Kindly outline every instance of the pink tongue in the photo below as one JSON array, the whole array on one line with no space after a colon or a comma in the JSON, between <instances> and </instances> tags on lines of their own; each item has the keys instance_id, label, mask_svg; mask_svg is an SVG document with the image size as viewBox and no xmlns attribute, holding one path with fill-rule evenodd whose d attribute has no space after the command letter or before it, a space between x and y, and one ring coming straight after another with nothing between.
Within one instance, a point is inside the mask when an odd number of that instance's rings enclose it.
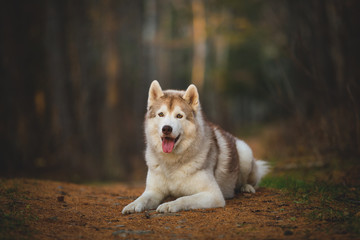
<instances>
[{"instance_id":1,"label":"pink tongue","mask_svg":"<svg viewBox=\"0 0 360 240\"><path fill-rule=\"evenodd\" d=\"M162 144L163 152L167 153L171 153L174 147L175 141L175 139L168 138L164 138L162 142Z\"/></svg>"}]
</instances>

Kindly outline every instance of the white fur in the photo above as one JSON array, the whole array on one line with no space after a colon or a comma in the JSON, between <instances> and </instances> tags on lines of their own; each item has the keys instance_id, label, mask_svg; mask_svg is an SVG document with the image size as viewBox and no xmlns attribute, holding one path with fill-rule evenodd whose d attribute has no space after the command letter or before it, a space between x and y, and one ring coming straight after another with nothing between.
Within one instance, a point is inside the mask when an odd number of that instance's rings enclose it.
<instances>
[{"instance_id":1,"label":"white fur","mask_svg":"<svg viewBox=\"0 0 360 240\"><path fill-rule=\"evenodd\" d=\"M260 160L256 160L257 167L256 182L255 189L257 188L260 182L262 177L268 174L270 171L271 170L269 165L266 161Z\"/></svg>"},{"instance_id":2,"label":"white fur","mask_svg":"<svg viewBox=\"0 0 360 240\"><path fill-rule=\"evenodd\" d=\"M147 209L155 209L159 212L174 212L191 209L225 207L225 198L232 198L236 189L246 192L254 192L260 180L269 170L268 165L263 161L255 161L250 147L244 142L235 138L236 148L239 164L236 169L229 169L231 161L231 153L235 152L229 145L229 136L222 130L207 123L202 116L197 90L194 85L190 85L186 92L173 90L162 91L158 82L154 81L149 89L148 111L152 111L152 104L161 102L160 97L176 94L184 99L193 110L195 118L191 120L187 119L182 105L177 105L170 110L166 104L160 104L154 116L145 118L145 133L147 145L145 155L148 171L145 191L139 198L125 207L121 213L125 214L143 211ZM165 124L174 128L170 136L174 138L180 136L171 153L164 153L162 149L162 128ZM162 203L163 199L170 195L178 198L174 201ZM184 117L180 119L175 116L180 112ZM165 115L161 117L158 115L161 111Z\"/></svg>"}]
</instances>

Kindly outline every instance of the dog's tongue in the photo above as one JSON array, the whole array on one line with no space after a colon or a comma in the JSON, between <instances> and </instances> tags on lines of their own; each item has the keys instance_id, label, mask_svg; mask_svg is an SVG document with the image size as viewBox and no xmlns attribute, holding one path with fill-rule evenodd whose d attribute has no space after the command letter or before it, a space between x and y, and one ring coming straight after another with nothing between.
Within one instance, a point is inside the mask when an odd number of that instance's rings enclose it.
<instances>
[{"instance_id":1,"label":"dog's tongue","mask_svg":"<svg viewBox=\"0 0 360 240\"><path fill-rule=\"evenodd\" d=\"M169 138L164 138L162 142L162 144L163 152L167 153L171 153L174 147L175 143L175 139Z\"/></svg>"}]
</instances>

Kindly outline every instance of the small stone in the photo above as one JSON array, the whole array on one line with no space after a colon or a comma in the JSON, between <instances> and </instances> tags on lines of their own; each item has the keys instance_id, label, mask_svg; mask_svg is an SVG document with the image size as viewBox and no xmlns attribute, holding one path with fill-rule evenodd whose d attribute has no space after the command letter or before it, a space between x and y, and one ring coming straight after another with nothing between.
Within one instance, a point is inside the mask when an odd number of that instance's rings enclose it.
<instances>
[{"instance_id":1,"label":"small stone","mask_svg":"<svg viewBox=\"0 0 360 240\"><path fill-rule=\"evenodd\" d=\"M112 233L112 235L120 235L127 232L125 231L127 230L121 229L123 230L119 230Z\"/></svg>"},{"instance_id":2,"label":"small stone","mask_svg":"<svg viewBox=\"0 0 360 240\"><path fill-rule=\"evenodd\" d=\"M286 230L284 233L285 236L288 236L293 235L293 232L290 230Z\"/></svg>"},{"instance_id":3,"label":"small stone","mask_svg":"<svg viewBox=\"0 0 360 240\"><path fill-rule=\"evenodd\" d=\"M126 226L124 225L117 225L113 227L117 228L121 228Z\"/></svg>"},{"instance_id":4,"label":"small stone","mask_svg":"<svg viewBox=\"0 0 360 240\"><path fill-rule=\"evenodd\" d=\"M143 235L153 233L151 230L128 230L123 229L116 231L112 233L112 235L119 236L123 236L127 234L132 234Z\"/></svg>"},{"instance_id":5,"label":"small stone","mask_svg":"<svg viewBox=\"0 0 360 240\"><path fill-rule=\"evenodd\" d=\"M153 233L151 230L137 230L130 232L136 234L141 235Z\"/></svg>"},{"instance_id":6,"label":"small stone","mask_svg":"<svg viewBox=\"0 0 360 240\"><path fill-rule=\"evenodd\" d=\"M52 217L49 217L48 220L53 221L59 220L58 219L58 217L56 216Z\"/></svg>"},{"instance_id":7,"label":"small stone","mask_svg":"<svg viewBox=\"0 0 360 240\"><path fill-rule=\"evenodd\" d=\"M64 196L58 196L57 199L57 201L62 202L64 202Z\"/></svg>"}]
</instances>

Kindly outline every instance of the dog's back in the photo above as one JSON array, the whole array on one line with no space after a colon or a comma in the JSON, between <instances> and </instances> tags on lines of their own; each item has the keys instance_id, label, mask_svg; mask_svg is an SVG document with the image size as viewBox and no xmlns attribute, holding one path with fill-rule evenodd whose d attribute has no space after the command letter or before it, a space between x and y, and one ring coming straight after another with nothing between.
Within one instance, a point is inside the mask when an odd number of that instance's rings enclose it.
<instances>
[{"instance_id":1,"label":"dog's back","mask_svg":"<svg viewBox=\"0 0 360 240\"><path fill-rule=\"evenodd\" d=\"M235 191L250 192L254 193L262 177L269 172L269 166L265 161L255 160L251 149L245 142L235 137L220 127L204 119L203 112L201 116L208 132L204 137L204 139L200 139L197 141L211 141L209 152L207 157L207 161L214 161L216 164L209 164L214 166L213 173L214 171L215 178L225 198L233 198Z\"/></svg>"}]
</instances>

